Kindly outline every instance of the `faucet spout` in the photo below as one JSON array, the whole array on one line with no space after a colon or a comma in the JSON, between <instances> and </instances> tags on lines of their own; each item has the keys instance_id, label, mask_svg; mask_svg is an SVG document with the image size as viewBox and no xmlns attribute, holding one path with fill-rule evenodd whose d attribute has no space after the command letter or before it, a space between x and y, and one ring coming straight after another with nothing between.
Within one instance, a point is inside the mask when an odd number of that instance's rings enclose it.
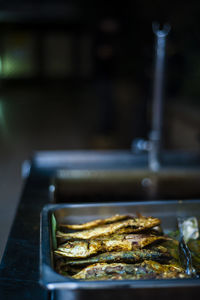
<instances>
[{"instance_id":1,"label":"faucet spout","mask_svg":"<svg viewBox=\"0 0 200 300\"><path fill-rule=\"evenodd\" d=\"M163 93L164 71L165 52L166 46L166 38L170 30L170 25L165 24L162 30L159 29L159 23L153 23L153 31L155 35L156 41L155 65L154 83L153 90L153 98L152 121L152 129L149 137L151 146L149 152L149 156L148 160L149 164L149 168L153 171L158 171L160 167L160 157L162 138L162 134L163 112Z\"/></svg>"}]
</instances>

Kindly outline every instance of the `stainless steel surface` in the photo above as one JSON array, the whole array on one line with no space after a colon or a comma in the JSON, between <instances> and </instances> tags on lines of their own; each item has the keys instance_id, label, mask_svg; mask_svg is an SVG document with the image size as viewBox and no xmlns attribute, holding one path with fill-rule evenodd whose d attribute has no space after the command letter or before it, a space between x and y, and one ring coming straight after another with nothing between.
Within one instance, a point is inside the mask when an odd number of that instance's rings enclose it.
<instances>
[{"instance_id":1,"label":"stainless steel surface","mask_svg":"<svg viewBox=\"0 0 200 300\"><path fill-rule=\"evenodd\" d=\"M131 149L134 154L138 154L145 151L150 151L151 147L151 142L147 140L140 138L138 138L133 140L131 145Z\"/></svg>"},{"instance_id":2,"label":"stainless steel surface","mask_svg":"<svg viewBox=\"0 0 200 300\"><path fill-rule=\"evenodd\" d=\"M159 27L159 24L155 23L153 25L153 30L155 34L156 38L156 46L155 69L154 87L153 92L153 100L152 123L152 130L150 134L150 139L151 143L150 144L151 146L149 152L149 166L151 170L156 171L160 168L160 160L161 140L162 132L163 110L163 92L164 70L165 49L166 45L166 38L170 30L170 26L165 24L161 31Z\"/></svg>"},{"instance_id":3,"label":"stainless steel surface","mask_svg":"<svg viewBox=\"0 0 200 300\"><path fill-rule=\"evenodd\" d=\"M60 169L58 168L75 169L123 169L148 168L148 160L147 153L142 153L135 155L129 150L75 150L71 151L69 150L67 151L42 151L36 152L33 158L33 165L37 168L53 168ZM163 168L192 168L196 169L200 168L200 155L199 151L166 151L165 149L162 153Z\"/></svg>"},{"instance_id":4,"label":"stainless steel surface","mask_svg":"<svg viewBox=\"0 0 200 300\"><path fill-rule=\"evenodd\" d=\"M170 30L170 26L166 23L161 31L159 23L153 23L153 31L155 35L156 39L155 54L155 70L153 90L152 116L152 126L151 131L149 135L149 141L142 139L137 139L132 142L132 151L136 153L143 151L148 151L148 165L151 171L157 172L160 169L161 163L162 125L163 125L163 103L164 73L164 63L165 57L166 39L168 34Z\"/></svg>"},{"instance_id":5,"label":"stainless steel surface","mask_svg":"<svg viewBox=\"0 0 200 300\"><path fill-rule=\"evenodd\" d=\"M165 232L176 228L177 216L187 217L192 216L200 217L200 200L190 201L176 201L144 202L128 203L124 202L120 203L110 203L104 204L100 203L92 204L58 204L45 206L42 212L41 219L41 237L40 260L41 284L52 291L52 295L53 299L102 299L104 294L104 299L109 299L113 298L120 299L133 299L133 297L138 297L141 299L157 299L161 297L164 299L176 299L178 295L183 299L187 299L192 296L197 295L200 291L200 279L150 280L140 280L108 281L81 281L62 276L56 273L53 269L52 241L51 218L52 213L54 213L58 222L78 223L88 221L97 218L104 218L117 213L122 214L139 212L144 215L150 215L161 218L163 227Z\"/></svg>"},{"instance_id":6,"label":"stainless steel surface","mask_svg":"<svg viewBox=\"0 0 200 300\"><path fill-rule=\"evenodd\" d=\"M172 152L163 151L162 156L163 164L158 173L151 171L148 167L148 158L147 153L142 153L133 155L130 151L122 151L116 150L114 151L65 151L45 152L40 152L35 155L33 163L33 167L47 169L51 168L58 171L54 172L54 181L51 187L51 192L55 190L55 198L51 200L58 202L78 202L82 201L89 202L90 200L94 202L105 201L131 200L182 199L200 198L200 153Z\"/></svg>"},{"instance_id":7,"label":"stainless steel surface","mask_svg":"<svg viewBox=\"0 0 200 300\"><path fill-rule=\"evenodd\" d=\"M158 172L156 173L145 168L137 168L130 170L129 169L115 170L106 169L102 170L97 169L93 170L87 168L72 170L62 169L57 171L55 177L52 187L54 186L55 196L54 201L59 202L67 202L71 197L71 201L79 201L85 197L85 202L90 201L89 196L93 202L104 201L123 201L124 199L134 201L138 200L161 199L179 199L200 198L200 169L163 168Z\"/></svg>"}]
</instances>

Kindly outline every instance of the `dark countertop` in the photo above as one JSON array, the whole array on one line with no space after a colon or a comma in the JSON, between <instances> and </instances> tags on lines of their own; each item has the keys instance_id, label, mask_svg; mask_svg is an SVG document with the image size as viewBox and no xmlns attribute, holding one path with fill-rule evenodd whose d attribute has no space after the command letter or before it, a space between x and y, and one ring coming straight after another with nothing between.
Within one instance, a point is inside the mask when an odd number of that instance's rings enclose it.
<instances>
[{"instance_id":1,"label":"dark countertop","mask_svg":"<svg viewBox=\"0 0 200 300\"><path fill-rule=\"evenodd\" d=\"M48 299L48 293L38 284L39 276L39 250L40 228L40 212L43 206L49 202L48 186L49 184L50 172L43 172L41 170L38 172L31 171L30 175L26 181L22 193L21 198L8 240L0 268L0 299L21 299L19 300L28 299Z\"/></svg>"}]
</instances>

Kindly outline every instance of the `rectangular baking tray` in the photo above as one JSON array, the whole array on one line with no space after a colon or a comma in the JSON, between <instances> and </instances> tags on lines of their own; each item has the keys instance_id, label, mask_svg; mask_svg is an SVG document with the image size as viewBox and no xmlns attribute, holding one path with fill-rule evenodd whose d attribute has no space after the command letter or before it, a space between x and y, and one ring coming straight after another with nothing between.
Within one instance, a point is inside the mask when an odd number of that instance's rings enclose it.
<instances>
[{"instance_id":1,"label":"rectangular baking tray","mask_svg":"<svg viewBox=\"0 0 200 300\"><path fill-rule=\"evenodd\" d=\"M93 219L100 218L104 218L116 214L134 214L139 213L148 216L160 217L164 231L173 230L177 228L177 216L186 217L195 216L200 219L200 200L185 200L183 201L171 201L137 202L132 203L127 202L84 204L51 204L44 207L41 214L41 232L40 255L40 283L46 288L52 291L52 299L69 299L67 300L80 299L133 299L133 297L139 297L139 299L168 299L188 299L197 296L200 291L200 279L183 279L145 280L100 281L82 281L62 276L54 271L52 215L54 214L58 223L64 222L69 224L86 222Z\"/></svg>"}]
</instances>

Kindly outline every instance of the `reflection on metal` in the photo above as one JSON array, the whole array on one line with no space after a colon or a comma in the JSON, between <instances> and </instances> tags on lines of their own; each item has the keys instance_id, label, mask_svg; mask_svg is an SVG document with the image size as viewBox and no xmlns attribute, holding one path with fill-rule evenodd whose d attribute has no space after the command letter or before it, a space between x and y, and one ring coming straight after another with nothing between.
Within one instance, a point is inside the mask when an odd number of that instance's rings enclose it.
<instances>
[{"instance_id":1,"label":"reflection on metal","mask_svg":"<svg viewBox=\"0 0 200 300\"><path fill-rule=\"evenodd\" d=\"M23 179L28 178L28 177L30 173L31 166L31 162L29 160L25 160L22 164L21 169L21 175Z\"/></svg>"},{"instance_id":2,"label":"reflection on metal","mask_svg":"<svg viewBox=\"0 0 200 300\"><path fill-rule=\"evenodd\" d=\"M138 139L134 139L131 145L131 149L133 153L138 154L143 151L150 151L151 147L151 145L150 141L144 139L136 138Z\"/></svg>"},{"instance_id":3,"label":"reflection on metal","mask_svg":"<svg viewBox=\"0 0 200 300\"><path fill-rule=\"evenodd\" d=\"M49 196L50 202L54 202L55 196L55 186L53 182L52 182L49 187Z\"/></svg>"},{"instance_id":4,"label":"reflection on metal","mask_svg":"<svg viewBox=\"0 0 200 300\"><path fill-rule=\"evenodd\" d=\"M52 183L49 187L49 191L52 192L56 191L55 190L55 187Z\"/></svg>"},{"instance_id":5,"label":"reflection on metal","mask_svg":"<svg viewBox=\"0 0 200 300\"><path fill-rule=\"evenodd\" d=\"M152 185L152 181L151 178L143 178L141 183L143 187L147 188L146 187L148 188L149 187Z\"/></svg>"}]
</instances>

